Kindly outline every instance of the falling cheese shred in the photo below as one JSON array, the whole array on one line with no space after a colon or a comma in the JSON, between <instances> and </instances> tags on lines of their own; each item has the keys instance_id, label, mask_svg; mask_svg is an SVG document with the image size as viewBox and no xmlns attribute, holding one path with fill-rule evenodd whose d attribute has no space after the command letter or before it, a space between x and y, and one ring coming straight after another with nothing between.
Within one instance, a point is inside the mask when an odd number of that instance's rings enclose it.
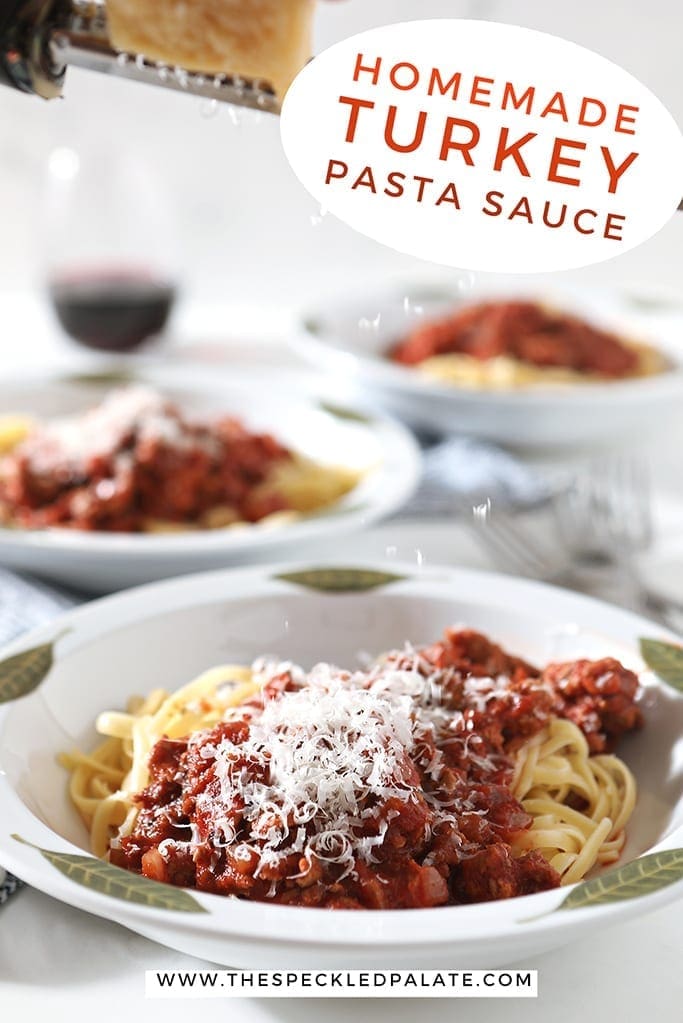
<instances>
[{"instance_id":1,"label":"falling cheese shred","mask_svg":"<svg viewBox=\"0 0 683 1023\"><path fill-rule=\"evenodd\" d=\"M314 0L107 0L109 32L112 45L119 50L143 55L148 59L192 71L211 73L225 73L268 82L279 97L283 97L291 82L312 55L312 29Z\"/></svg>"}]
</instances>

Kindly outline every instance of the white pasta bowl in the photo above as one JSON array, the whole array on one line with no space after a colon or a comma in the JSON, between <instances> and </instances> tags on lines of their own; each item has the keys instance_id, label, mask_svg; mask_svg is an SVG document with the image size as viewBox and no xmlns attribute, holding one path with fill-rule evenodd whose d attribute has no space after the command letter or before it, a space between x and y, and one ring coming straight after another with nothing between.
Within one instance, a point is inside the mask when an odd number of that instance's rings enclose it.
<instances>
[{"instance_id":1,"label":"white pasta bowl","mask_svg":"<svg viewBox=\"0 0 683 1023\"><path fill-rule=\"evenodd\" d=\"M0 653L0 862L26 882L64 902L119 923L162 944L222 964L249 967L407 968L494 967L551 949L616 921L645 913L683 894L683 686L678 654L663 672L669 682L646 669L638 648L642 637L668 643L675 639L659 627L622 610L541 584L477 572L391 563L327 571L323 591L313 566L262 567L204 574L147 586L75 609ZM96 741L94 722L101 710L124 707L128 696L161 687L173 691L211 665L229 662L248 663L265 652L310 666L322 660L353 667L361 652L381 652L409 641L428 642L456 622L483 631L509 649L541 664L552 660L613 655L641 674L646 728L621 742L618 752L638 778L639 797L619 866L603 876L600 888L591 883L486 904L410 910L325 910L250 902L159 885L103 864L89 855L87 833L67 796L67 776L55 760L60 751L92 748ZM8 664L6 658L23 652L23 657Z\"/></svg>"},{"instance_id":2,"label":"white pasta bowl","mask_svg":"<svg viewBox=\"0 0 683 1023\"><path fill-rule=\"evenodd\" d=\"M299 555L306 543L366 527L399 509L416 487L420 474L420 454L412 435L399 424L381 415L361 414L352 409L327 404L305 392L296 373L270 374L263 370L236 369L230 376L195 370L169 369L157 363L122 375L26 377L0 382L0 416L20 414L43 419L83 412L117 387L129 382L155 388L180 406L183 411L201 417L235 415L251 429L270 433L293 450L322 465L344 468L358 474L359 483L338 502L292 521L259 523L233 528L167 533L102 533L56 528L37 530L0 527L0 563L94 593L103 593L182 574Z\"/></svg>"},{"instance_id":3,"label":"white pasta bowl","mask_svg":"<svg viewBox=\"0 0 683 1023\"><path fill-rule=\"evenodd\" d=\"M525 290L505 284L490 293L480 287L470 291L440 282L398 284L383 290L347 295L301 313L301 327L292 341L298 353L333 379L336 394L344 382L347 396L385 410L421 429L461 433L524 449L569 449L642 435L643 430L657 430L668 417L680 412L683 395L683 350L680 343L683 309L677 305L629 301L616 295L526 286ZM585 319L635 342L644 342L662 352L670 368L654 376L620 381L535 385L523 388L488 390L462 387L424 377L414 368L394 363L386 356L390 348L420 322L438 319L459 306L479 301L508 297L539 301Z\"/></svg>"}]
</instances>

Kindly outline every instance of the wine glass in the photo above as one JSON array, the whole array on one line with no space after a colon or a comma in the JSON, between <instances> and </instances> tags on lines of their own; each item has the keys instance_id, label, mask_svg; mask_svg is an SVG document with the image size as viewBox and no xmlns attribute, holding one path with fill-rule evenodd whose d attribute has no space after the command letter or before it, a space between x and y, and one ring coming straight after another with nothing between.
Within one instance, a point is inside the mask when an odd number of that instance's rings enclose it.
<instances>
[{"instance_id":1,"label":"wine glass","mask_svg":"<svg viewBox=\"0 0 683 1023\"><path fill-rule=\"evenodd\" d=\"M47 162L43 217L45 280L48 294L60 324L73 339L88 347L110 351L128 351L164 331L176 297L178 274L177 249L169 203L158 175L136 154L96 144L83 152L63 145L53 150Z\"/></svg>"}]
</instances>

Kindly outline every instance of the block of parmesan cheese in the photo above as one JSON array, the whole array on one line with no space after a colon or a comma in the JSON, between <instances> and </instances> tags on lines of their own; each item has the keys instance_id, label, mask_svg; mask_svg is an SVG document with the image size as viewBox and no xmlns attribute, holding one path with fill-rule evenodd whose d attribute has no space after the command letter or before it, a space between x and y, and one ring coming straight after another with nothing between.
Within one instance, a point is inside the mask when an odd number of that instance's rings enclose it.
<instances>
[{"instance_id":1,"label":"block of parmesan cheese","mask_svg":"<svg viewBox=\"0 0 683 1023\"><path fill-rule=\"evenodd\" d=\"M115 49L143 55L149 59L184 68L189 71L220 72L265 80L271 84L280 98L312 54L312 25L315 0L107 0L110 41Z\"/></svg>"}]
</instances>

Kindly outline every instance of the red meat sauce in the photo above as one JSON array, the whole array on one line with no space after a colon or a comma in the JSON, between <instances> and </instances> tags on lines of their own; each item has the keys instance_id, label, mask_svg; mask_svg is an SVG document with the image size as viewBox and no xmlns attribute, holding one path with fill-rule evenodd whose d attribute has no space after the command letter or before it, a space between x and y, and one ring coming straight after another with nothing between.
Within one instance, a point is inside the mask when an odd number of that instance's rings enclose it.
<instances>
[{"instance_id":1,"label":"red meat sauce","mask_svg":"<svg viewBox=\"0 0 683 1023\"><path fill-rule=\"evenodd\" d=\"M367 819L365 835L378 835L382 821L388 822L383 842L375 848L372 864L355 859L353 872L342 878L339 865L295 854L274 866L260 866L259 839L244 826L239 799L229 808L235 841L217 841L209 805L221 797L213 759L202 752L227 738L238 745L249 736L249 712L258 711L259 700L252 700L243 718L222 723L192 742L160 740L150 756L150 785L135 798L140 810L133 833L112 843L110 862L160 881L214 893L293 905L356 909L418 908L486 901L553 889L561 878L537 850L515 855L514 839L531 825L531 818L510 792L514 751L556 715L571 719L583 730L593 753L611 749L621 734L643 725L636 700L638 678L613 658L550 665L542 671L504 651L476 631L447 630L442 641L416 651L392 654L382 663L398 668L418 665L426 680L438 678L445 724L420 735L408 767L414 788L408 800L392 798L378 806L376 815ZM276 699L294 685L286 672L264 689L263 700ZM437 821L434 806L439 804L458 809L454 819ZM444 760L437 781L428 769L438 748ZM245 757L234 770L265 773ZM507 679L506 685L487 692L486 680Z\"/></svg>"},{"instance_id":2,"label":"red meat sauce","mask_svg":"<svg viewBox=\"0 0 683 1023\"><path fill-rule=\"evenodd\" d=\"M15 526L32 529L55 527L92 531L140 532L153 520L187 527L201 522L202 516L216 508L230 508L240 520L255 522L288 506L284 496L273 491L263 495L258 489L278 463L291 458L291 453L269 434L251 433L235 418L223 418L209 424L188 421L173 404L166 402L153 410L153 423L143 410L101 444L87 444L88 420L83 421L84 445L77 453L56 434L37 432L0 462L0 520Z\"/></svg>"},{"instance_id":3,"label":"red meat sauce","mask_svg":"<svg viewBox=\"0 0 683 1023\"><path fill-rule=\"evenodd\" d=\"M390 356L394 361L407 365L416 365L431 357L449 354L461 354L485 361L502 355L539 367L560 368L607 378L627 377L638 372L639 354L613 334L597 328L577 317L546 309L535 303L519 301L496 301L467 306L438 321L421 324L391 350Z\"/></svg>"}]
</instances>

